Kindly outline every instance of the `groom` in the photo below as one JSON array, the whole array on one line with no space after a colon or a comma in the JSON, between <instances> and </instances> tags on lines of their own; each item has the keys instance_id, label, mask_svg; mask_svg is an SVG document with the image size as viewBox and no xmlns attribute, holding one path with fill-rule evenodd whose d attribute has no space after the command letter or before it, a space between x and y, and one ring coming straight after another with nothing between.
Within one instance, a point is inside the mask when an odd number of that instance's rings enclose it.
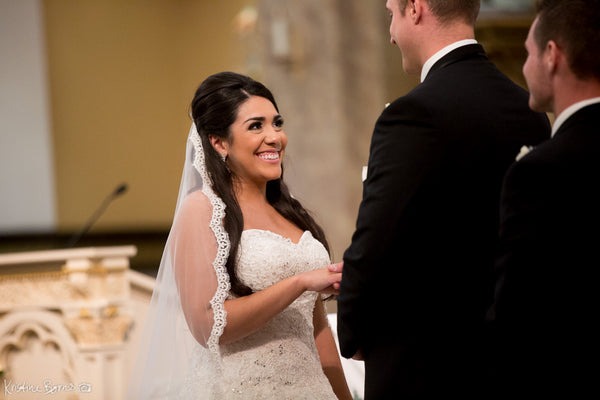
<instances>
[{"instance_id":1,"label":"groom","mask_svg":"<svg viewBox=\"0 0 600 400\"><path fill-rule=\"evenodd\" d=\"M502 177L523 145L534 145L549 137L550 127L546 115L532 112L528 106L528 94L502 74L487 58L483 48L474 39L474 26L479 10L479 0L388 0L391 42L401 48L404 71L421 75L421 83L407 95L394 101L383 111L374 128L363 196L351 244L344 254L344 266L338 303L338 332L342 356L365 359L365 395L367 400L421 398L439 395L443 398L479 395L484 378L482 341L484 317L493 295L492 271L498 224L498 206Z\"/></svg>"},{"instance_id":2,"label":"groom","mask_svg":"<svg viewBox=\"0 0 600 400\"><path fill-rule=\"evenodd\" d=\"M553 126L551 139L536 147L509 169L503 188L501 206L500 250L497 264L500 274L494 311L499 361L497 367L499 374L497 388L502 390L502 398L514 398L515 392L530 398L599 398L598 378L600 371L598 364L600 331L598 327L599 298L596 274L599 266L600 178L600 0L546 0L541 3L525 44L529 54L523 71L531 93L529 103L534 110L551 112L557 117Z\"/></svg>"}]
</instances>

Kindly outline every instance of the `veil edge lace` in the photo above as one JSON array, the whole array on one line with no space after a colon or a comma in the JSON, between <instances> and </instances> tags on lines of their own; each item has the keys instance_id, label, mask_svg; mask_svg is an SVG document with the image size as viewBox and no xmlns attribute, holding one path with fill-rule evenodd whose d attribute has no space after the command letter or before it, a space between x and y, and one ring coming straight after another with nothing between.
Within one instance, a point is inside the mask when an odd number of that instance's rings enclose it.
<instances>
[{"instance_id":1,"label":"veil edge lace","mask_svg":"<svg viewBox=\"0 0 600 400\"><path fill-rule=\"evenodd\" d=\"M210 227L214 234L217 242L217 253L215 259L212 264L216 274L217 280L217 289L210 303L213 313L213 319L214 323L207 343L207 347L213 355L219 356L219 339L223 332L226 325L226 314L224 303L227 298L230 287L229 277L225 265L229 256L230 244L228 234L224 228L222 221L225 216L225 210L226 206L220 197L213 192L210 178L206 170L205 158L200 137L194 123L193 132L189 138L195 150L193 165L200 175L203 181L202 192L207 196L211 203L212 207L212 214Z\"/></svg>"}]
</instances>

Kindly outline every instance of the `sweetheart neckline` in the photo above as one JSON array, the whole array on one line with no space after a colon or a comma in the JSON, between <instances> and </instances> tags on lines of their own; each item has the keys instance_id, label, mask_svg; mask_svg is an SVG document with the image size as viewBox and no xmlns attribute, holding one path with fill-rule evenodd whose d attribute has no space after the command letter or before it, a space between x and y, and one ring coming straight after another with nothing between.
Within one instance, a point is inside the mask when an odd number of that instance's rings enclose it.
<instances>
[{"instance_id":1,"label":"sweetheart neckline","mask_svg":"<svg viewBox=\"0 0 600 400\"><path fill-rule=\"evenodd\" d=\"M297 242L292 241L292 239L272 231L254 228L250 229L247 229L242 231L242 233L254 231L257 232L264 232L273 235L282 239L294 245L299 245L307 234L311 234L309 230L305 230Z\"/></svg>"}]
</instances>

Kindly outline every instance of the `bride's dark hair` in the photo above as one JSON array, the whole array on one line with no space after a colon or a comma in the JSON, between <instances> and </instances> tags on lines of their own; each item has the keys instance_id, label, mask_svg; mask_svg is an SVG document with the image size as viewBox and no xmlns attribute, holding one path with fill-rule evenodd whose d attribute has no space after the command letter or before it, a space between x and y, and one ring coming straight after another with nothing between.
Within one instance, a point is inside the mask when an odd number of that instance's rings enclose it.
<instances>
[{"instance_id":1,"label":"bride's dark hair","mask_svg":"<svg viewBox=\"0 0 600 400\"><path fill-rule=\"evenodd\" d=\"M231 72L222 72L210 76L199 86L191 103L192 116L204 148L206 168L216 194L222 199L226 206L226 215L224 219L224 227L228 234L231 245L226 267L230 278L231 290L237 296L250 295L253 291L239 280L235 272L235 263L243 227L243 216L234 191L233 176L210 142L209 135L227 139L230 134L230 127L236 119L239 107L253 95L268 99L278 112L278 107L272 94L265 86L249 77ZM328 244L323 230L297 200L290 195L287 185L283 182L283 165L281 178L267 182L267 200L280 214L303 230L307 230L329 250Z\"/></svg>"}]
</instances>

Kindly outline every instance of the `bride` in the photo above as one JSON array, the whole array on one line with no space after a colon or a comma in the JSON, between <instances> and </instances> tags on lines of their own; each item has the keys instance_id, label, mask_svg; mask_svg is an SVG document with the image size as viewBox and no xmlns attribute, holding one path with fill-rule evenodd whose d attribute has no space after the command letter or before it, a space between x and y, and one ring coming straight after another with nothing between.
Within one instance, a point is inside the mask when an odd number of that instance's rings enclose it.
<instances>
[{"instance_id":1,"label":"bride","mask_svg":"<svg viewBox=\"0 0 600 400\"><path fill-rule=\"evenodd\" d=\"M128 398L155 399L351 399L333 337L327 322L322 295L335 294L342 274L334 268L326 268L330 262L327 242L323 231L297 200L291 196L282 178L282 161L287 143L283 122L272 94L266 87L248 77L229 72L211 75L199 87L192 102L193 124L188 138L186 159L174 220L161 263L143 337L131 382Z\"/></svg>"}]
</instances>

